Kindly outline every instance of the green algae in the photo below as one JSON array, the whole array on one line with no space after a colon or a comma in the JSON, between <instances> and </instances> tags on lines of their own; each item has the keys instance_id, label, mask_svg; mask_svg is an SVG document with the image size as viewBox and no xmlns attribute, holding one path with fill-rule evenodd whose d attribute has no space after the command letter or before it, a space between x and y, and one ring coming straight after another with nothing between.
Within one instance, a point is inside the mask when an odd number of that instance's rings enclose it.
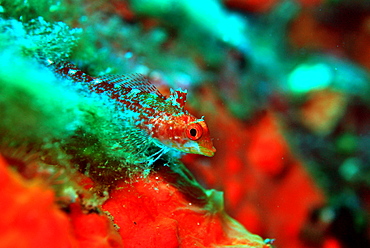
<instances>
[{"instance_id":1,"label":"green algae","mask_svg":"<svg viewBox=\"0 0 370 248\"><path fill-rule=\"evenodd\" d=\"M75 6L81 6L83 1L79 0L74 0L70 1L64 0L0 0L1 11L0 15L6 19L15 19L23 22L27 22L33 19L35 19L41 16L48 21L58 21L63 20L64 22L68 22L74 20L78 18L84 14L84 8L79 8Z\"/></svg>"},{"instance_id":2,"label":"green algae","mask_svg":"<svg viewBox=\"0 0 370 248\"><path fill-rule=\"evenodd\" d=\"M41 17L37 18L25 23L11 19L8 20L0 18L0 25L1 35L0 48L1 50L18 52L20 56L32 57L42 59L48 59L56 61L66 59L70 56L72 50L76 45L78 38L78 34L82 31L79 29L72 29L62 22L57 22L51 23L46 21Z\"/></svg>"},{"instance_id":3,"label":"green algae","mask_svg":"<svg viewBox=\"0 0 370 248\"><path fill-rule=\"evenodd\" d=\"M28 60L9 52L0 54L0 105L2 116L1 126L3 130L7 130L8 134L15 137L20 136L31 140L40 139L51 139L55 137L62 139L69 135L80 123L82 119L81 112L76 106L78 105L78 96L73 92L64 89L56 84L57 80L52 73L44 68L40 68L34 61Z\"/></svg>"}]
</instances>

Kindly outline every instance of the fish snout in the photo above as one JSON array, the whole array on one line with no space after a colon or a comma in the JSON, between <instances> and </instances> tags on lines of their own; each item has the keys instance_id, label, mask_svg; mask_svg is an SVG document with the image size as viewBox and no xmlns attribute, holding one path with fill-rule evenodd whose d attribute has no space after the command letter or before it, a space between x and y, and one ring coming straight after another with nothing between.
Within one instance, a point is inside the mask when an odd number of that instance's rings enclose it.
<instances>
[{"instance_id":1,"label":"fish snout","mask_svg":"<svg viewBox=\"0 0 370 248\"><path fill-rule=\"evenodd\" d=\"M212 144L212 146L208 148L206 147L201 147L200 150L201 153L200 154L210 157L213 157L215 152L216 152L216 150L214 146Z\"/></svg>"}]
</instances>

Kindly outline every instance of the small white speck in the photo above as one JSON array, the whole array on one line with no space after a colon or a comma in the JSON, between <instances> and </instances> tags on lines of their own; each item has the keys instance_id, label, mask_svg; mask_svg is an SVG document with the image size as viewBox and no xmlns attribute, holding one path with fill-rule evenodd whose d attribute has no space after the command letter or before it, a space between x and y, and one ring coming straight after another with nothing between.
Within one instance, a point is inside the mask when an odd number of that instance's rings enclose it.
<instances>
[{"instance_id":1,"label":"small white speck","mask_svg":"<svg viewBox=\"0 0 370 248\"><path fill-rule=\"evenodd\" d=\"M126 52L124 56L126 59L129 59L133 57L133 53L131 52Z\"/></svg>"},{"instance_id":2,"label":"small white speck","mask_svg":"<svg viewBox=\"0 0 370 248\"><path fill-rule=\"evenodd\" d=\"M71 69L69 69L68 73L69 75L73 75L76 74L77 70Z\"/></svg>"},{"instance_id":3,"label":"small white speck","mask_svg":"<svg viewBox=\"0 0 370 248\"><path fill-rule=\"evenodd\" d=\"M97 78L93 80L92 83L94 84L98 84L102 82L100 79Z\"/></svg>"}]
</instances>

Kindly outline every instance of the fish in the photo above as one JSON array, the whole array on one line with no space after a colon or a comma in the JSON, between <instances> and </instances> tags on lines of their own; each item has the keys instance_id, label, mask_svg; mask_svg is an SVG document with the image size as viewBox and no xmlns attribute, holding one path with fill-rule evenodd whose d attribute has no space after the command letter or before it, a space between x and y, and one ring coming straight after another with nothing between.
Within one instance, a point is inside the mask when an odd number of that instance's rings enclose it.
<instances>
[{"instance_id":1,"label":"fish","mask_svg":"<svg viewBox=\"0 0 370 248\"><path fill-rule=\"evenodd\" d=\"M169 97L163 96L147 77L138 73L123 75L106 75L97 77L93 77L85 73L79 69L73 64L68 62L61 62L57 63L49 62L49 64L53 64L54 69L58 74L63 75L71 80L80 82L88 87L90 91L101 94L105 94L119 104L121 111L125 112L133 126L141 130L155 141L155 144L164 150L172 149L184 153L198 154L210 157L214 155L216 151L211 138L209 129L203 118L197 118L186 110L185 105L188 91L180 89L175 90L171 89Z\"/></svg>"}]
</instances>

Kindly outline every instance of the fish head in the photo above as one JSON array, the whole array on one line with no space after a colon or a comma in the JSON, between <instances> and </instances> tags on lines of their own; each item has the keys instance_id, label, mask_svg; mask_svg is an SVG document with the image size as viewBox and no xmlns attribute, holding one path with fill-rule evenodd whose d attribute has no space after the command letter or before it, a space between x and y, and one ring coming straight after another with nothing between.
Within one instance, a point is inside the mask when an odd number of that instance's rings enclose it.
<instances>
[{"instance_id":1,"label":"fish head","mask_svg":"<svg viewBox=\"0 0 370 248\"><path fill-rule=\"evenodd\" d=\"M154 128L152 131L153 137L158 139L160 142L166 146L185 153L188 153L204 155L209 157L213 156L216 150L213 144L208 127L206 123L203 119L199 119L187 113L183 113L179 115L167 115L166 117L162 117L152 122Z\"/></svg>"},{"instance_id":2,"label":"fish head","mask_svg":"<svg viewBox=\"0 0 370 248\"><path fill-rule=\"evenodd\" d=\"M210 136L209 130L204 120L195 120L197 121L191 122L184 126L183 130L184 134L183 135L186 142L182 145L181 149L186 152L191 153L204 155L210 157L212 157L216 151Z\"/></svg>"}]
</instances>

